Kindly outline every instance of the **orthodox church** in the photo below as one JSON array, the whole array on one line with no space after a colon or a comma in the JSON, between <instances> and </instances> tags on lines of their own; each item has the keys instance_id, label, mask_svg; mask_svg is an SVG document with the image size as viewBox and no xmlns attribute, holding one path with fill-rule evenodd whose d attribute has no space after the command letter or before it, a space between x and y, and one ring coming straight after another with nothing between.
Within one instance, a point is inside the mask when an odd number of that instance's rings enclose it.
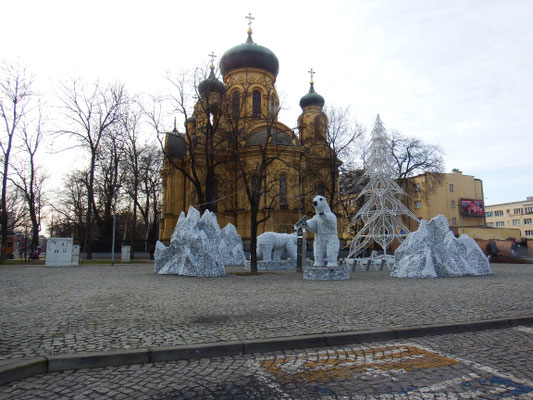
<instances>
[{"instance_id":1,"label":"orthodox church","mask_svg":"<svg viewBox=\"0 0 533 400\"><path fill-rule=\"evenodd\" d=\"M293 129L278 120L279 100L275 85L279 70L279 60L271 50L253 42L251 26L246 41L226 51L220 59L219 69L223 82L216 78L213 62L208 77L196 86L197 100L192 114L186 120L184 133L176 129L166 134L164 163L161 171L163 190L160 241L169 242L180 213L192 206L200 210L209 209L215 212L220 226L232 223L245 241L254 233L258 235L265 231L292 232L294 223L303 215L311 216L314 212L311 200L317 193L328 197L327 188L335 185L338 173L331 173L331 169L319 160L334 156L327 142L327 118L323 110L324 98L315 92L312 69L309 92L300 99L301 114L298 119L297 129ZM251 216L254 200L256 219L259 223L256 232L251 231Z\"/></svg>"}]
</instances>

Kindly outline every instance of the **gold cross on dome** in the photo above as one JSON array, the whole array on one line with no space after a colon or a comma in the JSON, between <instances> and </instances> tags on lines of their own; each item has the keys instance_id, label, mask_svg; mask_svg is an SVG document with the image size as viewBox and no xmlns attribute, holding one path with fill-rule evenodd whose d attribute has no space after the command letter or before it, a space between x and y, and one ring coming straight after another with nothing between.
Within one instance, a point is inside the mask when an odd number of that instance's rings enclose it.
<instances>
[{"instance_id":1,"label":"gold cross on dome","mask_svg":"<svg viewBox=\"0 0 533 400\"><path fill-rule=\"evenodd\" d=\"M251 31L251 28L252 20L256 19L253 17L252 16L250 12L247 17L246 15L245 18L249 20L248 25L249 25L249 29L247 30Z\"/></svg>"},{"instance_id":2,"label":"gold cross on dome","mask_svg":"<svg viewBox=\"0 0 533 400\"><path fill-rule=\"evenodd\" d=\"M214 60L217 56L215 55L213 51L212 50L211 54L207 55L211 58L211 66L214 66Z\"/></svg>"},{"instance_id":3,"label":"gold cross on dome","mask_svg":"<svg viewBox=\"0 0 533 400\"><path fill-rule=\"evenodd\" d=\"M312 67L308 72L310 73L311 80L310 81L311 84L314 84L313 77L315 73L315 72Z\"/></svg>"}]
</instances>

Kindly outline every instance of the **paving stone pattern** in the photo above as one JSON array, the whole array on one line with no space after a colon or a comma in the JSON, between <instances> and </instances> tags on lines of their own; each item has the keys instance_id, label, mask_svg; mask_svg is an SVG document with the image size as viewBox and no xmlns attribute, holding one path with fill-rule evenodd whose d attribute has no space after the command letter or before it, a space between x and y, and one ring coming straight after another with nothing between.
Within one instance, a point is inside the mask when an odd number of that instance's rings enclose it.
<instances>
[{"instance_id":1,"label":"paving stone pattern","mask_svg":"<svg viewBox=\"0 0 533 400\"><path fill-rule=\"evenodd\" d=\"M353 273L350 281L304 281L296 271L278 271L252 276L236 275L241 269L228 269L229 274L222 278L197 278L155 275L151 264L120 266L83 266L76 268L14 267L0 267L0 360L33 356L223 341L355 330L379 329L519 316L533 313L533 265L494 265L494 276L422 280L390 278L387 271Z\"/></svg>"},{"instance_id":2,"label":"paving stone pattern","mask_svg":"<svg viewBox=\"0 0 533 400\"><path fill-rule=\"evenodd\" d=\"M0 386L0 398L19 399L70 399L322 399L529 399L533 398L533 328L517 327L508 329L445 335L398 341L321 349L312 349L240 356L91 369L44 374Z\"/></svg>"}]
</instances>

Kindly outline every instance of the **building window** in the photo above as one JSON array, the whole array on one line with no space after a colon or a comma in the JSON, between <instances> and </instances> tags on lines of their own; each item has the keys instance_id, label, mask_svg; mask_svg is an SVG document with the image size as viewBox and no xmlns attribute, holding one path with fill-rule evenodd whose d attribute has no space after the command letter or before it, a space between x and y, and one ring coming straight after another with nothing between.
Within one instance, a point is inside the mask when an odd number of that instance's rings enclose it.
<instances>
[{"instance_id":1,"label":"building window","mask_svg":"<svg viewBox=\"0 0 533 400\"><path fill-rule=\"evenodd\" d=\"M261 116L261 95L260 91L254 89L253 94L253 105L252 110L254 119L255 118L260 118Z\"/></svg>"},{"instance_id":2,"label":"building window","mask_svg":"<svg viewBox=\"0 0 533 400\"><path fill-rule=\"evenodd\" d=\"M271 96L270 99L270 112L271 116L274 116L275 114L275 101L273 96Z\"/></svg>"},{"instance_id":3,"label":"building window","mask_svg":"<svg viewBox=\"0 0 533 400\"><path fill-rule=\"evenodd\" d=\"M532 224L532 218L525 218L524 221L524 225L528 225Z\"/></svg>"},{"instance_id":4,"label":"building window","mask_svg":"<svg viewBox=\"0 0 533 400\"><path fill-rule=\"evenodd\" d=\"M455 208L455 201L453 200L451 200L450 204L451 208Z\"/></svg>"},{"instance_id":5,"label":"building window","mask_svg":"<svg viewBox=\"0 0 533 400\"><path fill-rule=\"evenodd\" d=\"M528 214L533 214L533 207L525 207L525 213Z\"/></svg>"},{"instance_id":6,"label":"building window","mask_svg":"<svg viewBox=\"0 0 533 400\"><path fill-rule=\"evenodd\" d=\"M280 204L280 208L285 209L287 209L287 181L286 176L287 175L283 174L279 177L279 185Z\"/></svg>"},{"instance_id":7,"label":"building window","mask_svg":"<svg viewBox=\"0 0 533 400\"><path fill-rule=\"evenodd\" d=\"M496 227L504 227L504 223L505 225L504 221L496 221Z\"/></svg>"},{"instance_id":8,"label":"building window","mask_svg":"<svg viewBox=\"0 0 533 400\"><path fill-rule=\"evenodd\" d=\"M416 183L418 184L415 184L415 190L416 192L420 192L420 184Z\"/></svg>"},{"instance_id":9,"label":"building window","mask_svg":"<svg viewBox=\"0 0 533 400\"><path fill-rule=\"evenodd\" d=\"M515 226L520 225L520 220L518 219L513 219L512 221L512 225Z\"/></svg>"},{"instance_id":10,"label":"building window","mask_svg":"<svg viewBox=\"0 0 533 400\"><path fill-rule=\"evenodd\" d=\"M486 213L486 217L489 217L487 218L493 217L493 212L491 211L487 211Z\"/></svg>"},{"instance_id":11,"label":"building window","mask_svg":"<svg viewBox=\"0 0 533 400\"><path fill-rule=\"evenodd\" d=\"M456 217L452 217L452 225L456 225L457 224Z\"/></svg>"},{"instance_id":12,"label":"building window","mask_svg":"<svg viewBox=\"0 0 533 400\"><path fill-rule=\"evenodd\" d=\"M514 214L523 214L523 208L515 208L514 210Z\"/></svg>"},{"instance_id":13,"label":"building window","mask_svg":"<svg viewBox=\"0 0 533 400\"><path fill-rule=\"evenodd\" d=\"M232 117L235 119L239 117L240 113L240 93L239 91L235 91L232 95Z\"/></svg>"},{"instance_id":14,"label":"building window","mask_svg":"<svg viewBox=\"0 0 533 400\"><path fill-rule=\"evenodd\" d=\"M449 191L452 192L454 191L454 185L453 184L449 184Z\"/></svg>"},{"instance_id":15,"label":"building window","mask_svg":"<svg viewBox=\"0 0 533 400\"><path fill-rule=\"evenodd\" d=\"M415 207L416 209L420 209L421 207L421 201L416 201L415 203Z\"/></svg>"},{"instance_id":16,"label":"building window","mask_svg":"<svg viewBox=\"0 0 533 400\"><path fill-rule=\"evenodd\" d=\"M526 230L525 232L525 236L533 236L533 230Z\"/></svg>"},{"instance_id":17,"label":"building window","mask_svg":"<svg viewBox=\"0 0 533 400\"><path fill-rule=\"evenodd\" d=\"M494 223L493 222L489 222L488 221L487 226L492 227L494 227Z\"/></svg>"},{"instance_id":18,"label":"building window","mask_svg":"<svg viewBox=\"0 0 533 400\"><path fill-rule=\"evenodd\" d=\"M499 216L503 216L503 210L497 210L495 211L494 212L494 216L498 217Z\"/></svg>"}]
</instances>

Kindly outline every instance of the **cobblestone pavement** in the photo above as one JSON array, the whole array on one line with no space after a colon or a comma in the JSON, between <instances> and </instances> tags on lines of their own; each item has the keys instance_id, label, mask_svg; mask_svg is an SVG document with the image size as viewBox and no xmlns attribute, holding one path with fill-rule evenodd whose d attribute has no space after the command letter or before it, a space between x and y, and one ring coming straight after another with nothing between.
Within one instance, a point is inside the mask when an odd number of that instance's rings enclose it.
<instances>
[{"instance_id":1,"label":"cobblestone pavement","mask_svg":"<svg viewBox=\"0 0 533 400\"><path fill-rule=\"evenodd\" d=\"M45 374L0 386L0 398L19 399L53 399L62 398L95 399L332 399L496 399L504 398L533 399L533 327L516 327L508 329L445 335L405 340L321 349L314 349L184 361L79 370Z\"/></svg>"},{"instance_id":2,"label":"cobblestone pavement","mask_svg":"<svg viewBox=\"0 0 533 400\"><path fill-rule=\"evenodd\" d=\"M83 266L76 268L0 267L0 360L53 354L186 344L355 330L364 330L459 322L533 314L533 265L493 265L493 276L422 280L391 278L387 271L353 273L350 281L305 281L295 271L283 271L252 276L242 276L235 273L236 269L223 278L196 278L154 275L152 264L120 266Z\"/></svg>"}]
</instances>

